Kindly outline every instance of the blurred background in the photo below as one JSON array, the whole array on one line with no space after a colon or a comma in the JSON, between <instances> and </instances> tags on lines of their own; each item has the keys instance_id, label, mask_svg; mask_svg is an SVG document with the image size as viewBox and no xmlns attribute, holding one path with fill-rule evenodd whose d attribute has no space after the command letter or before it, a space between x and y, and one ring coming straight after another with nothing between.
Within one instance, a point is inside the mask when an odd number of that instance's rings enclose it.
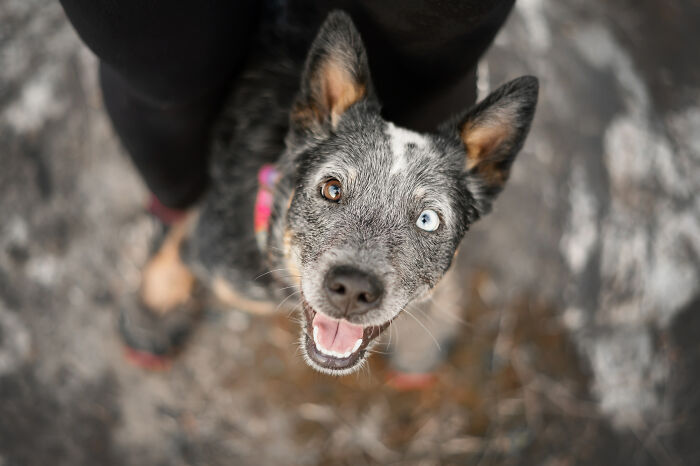
<instances>
[{"instance_id":1,"label":"blurred background","mask_svg":"<svg viewBox=\"0 0 700 466\"><path fill-rule=\"evenodd\" d=\"M117 310L123 297L136 290L152 227L142 205L147 193L117 142L103 109L96 78L96 60L78 39L57 2L46 0L0 0L0 466L30 465L465 464L473 465L700 464L700 227L700 69L697 46L700 41L700 3L693 0L521 0L478 69L480 94L524 73L540 77L541 98L532 132L495 211L469 233L458 258L472 266L464 287L470 291L459 339L430 391L396 392L387 385L387 364L376 355L365 372L334 379L314 373L296 353L297 328L284 314L270 319L211 309L187 350L169 371L149 374L125 363L115 329Z\"/></svg>"}]
</instances>

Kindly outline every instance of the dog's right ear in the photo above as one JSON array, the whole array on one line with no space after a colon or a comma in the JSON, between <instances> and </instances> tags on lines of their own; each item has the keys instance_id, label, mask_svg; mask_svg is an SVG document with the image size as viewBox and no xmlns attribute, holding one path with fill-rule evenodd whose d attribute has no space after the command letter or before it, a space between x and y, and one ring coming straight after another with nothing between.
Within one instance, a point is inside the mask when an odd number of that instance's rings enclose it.
<instances>
[{"instance_id":1,"label":"dog's right ear","mask_svg":"<svg viewBox=\"0 0 700 466\"><path fill-rule=\"evenodd\" d=\"M513 80L500 87L479 103L463 114L452 119L441 126L440 131L452 138L460 142L465 156L464 161L465 175L474 181L474 186L479 185L479 193L473 193L479 202L481 215L489 211L491 203L502 189L508 178L513 161L523 145L530 128L538 98L539 83L536 77L524 76Z\"/></svg>"},{"instance_id":2,"label":"dog's right ear","mask_svg":"<svg viewBox=\"0 0 700 466\"><path fill-rule=\"evenodd\" d=\"M360 36L349 16L341 11L335 11L329 14L312 44L307 58L302 76L301 88L291 112L291 126L296 131L321 135L326 134L335 127L346 110L359 101L370 97L372 93L370 76L366 53Z\"/></svg>"}]
</instances>

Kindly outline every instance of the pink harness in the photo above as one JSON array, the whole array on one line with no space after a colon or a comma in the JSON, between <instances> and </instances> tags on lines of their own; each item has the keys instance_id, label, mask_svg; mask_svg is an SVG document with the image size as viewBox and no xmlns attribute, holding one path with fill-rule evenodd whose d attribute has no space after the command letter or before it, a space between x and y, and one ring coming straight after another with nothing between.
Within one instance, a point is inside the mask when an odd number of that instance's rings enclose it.
<instances>
[{"instance_id":1,"label":"pink harness","mask_svg":"<svg viewBox=\"0 0 700 466\"><path fill-rule=\"evenodd\" d=\"M280 179L280 175L274 165L266 164L259 169L258 176L258 188L254 210L254 229L258 245L261 250L265 250L269 228L269 224L274 200L273 193L276 182Z\"/></svg>"}]
</instances>

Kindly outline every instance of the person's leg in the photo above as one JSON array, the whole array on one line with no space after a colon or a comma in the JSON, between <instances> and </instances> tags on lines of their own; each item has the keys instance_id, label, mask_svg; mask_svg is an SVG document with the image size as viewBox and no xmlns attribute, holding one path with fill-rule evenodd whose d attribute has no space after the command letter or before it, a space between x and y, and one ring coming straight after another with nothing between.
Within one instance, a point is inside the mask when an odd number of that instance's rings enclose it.
<instances>
[{"instance_id":1,"label":"person's leg","mask_svg":"<svg viewBox=\"0 0 700 466\"><path fill-rule=\"evenodd\" d=\"M147 185L161 203L170 208L182 209L190 206L205 189L207 176L206 151L210 126L221 104L233 75L242 63L259 16L259 4L253 0L241 0L233 2L200 2L193 0L170 2L127 0L60 0L68 17L85 43L100 58L100 79L106 108L119 137Z\"/></svg>"},{"instance_id":2,"label":"person's leg","mask_svg":"<svg viewBox=\"0 0 700 466\"><path fill-rule=\"evenodd\" d=\"M121 297L120 302L120 332L130 360L146 368L164 367L170 357L179 349L201 311L201 302L195 277L180 258L180 250L189 229L185 210L194 203L206 188L208 139L212 121L223 103L232 78L243 62L260 13L258 2L254 0L203 2L192 0L157 2L150 0L60 0L68 17L86 44L100 59L100 80L105 106L117 134L152 193L149 209L156 217L151 256L143 268L139 293Z\"/></svg>"}]
</instances>

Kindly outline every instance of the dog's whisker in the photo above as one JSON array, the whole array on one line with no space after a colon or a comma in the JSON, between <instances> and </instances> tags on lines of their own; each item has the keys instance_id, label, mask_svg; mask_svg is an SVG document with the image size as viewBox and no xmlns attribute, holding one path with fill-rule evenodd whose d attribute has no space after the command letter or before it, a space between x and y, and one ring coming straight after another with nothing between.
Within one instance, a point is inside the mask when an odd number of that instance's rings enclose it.
<instances>
[{"instance_id":1,"label":"dog's whisker","mask_svg":"<svg viewBox=\"0 0 700 466\"><path fill-rule=\"evenodd\" d=\"M295 285L292 285L276 289L276 291L281 291L289 289L296 288L300 289L300 285L299 285L293 284Z\"/></svg>"},{"instance_id":2,"label":"dog's whisker","mask_svg":"<svg viewBox=\"0 0 700 466\"><path fill-rule=\"evenodd\" d=\"M292 314L296 312L301 306L302 304L302 300L298 299L296 305L291 308L287 314L287 317L291 318ZM296 320L301 326L302 322L301 318L297 318Z\"/></svg>"},{"instance_id":3,"label":"dog's whisker","mask_svg":"<svg viewBox=\"0 0 700 466\"><path fill-rule=\"evenodd\" d=\"M278 311L283 304L292 297L299 293L300 295L301 291L302 290L298 290L293 293L292 293L288 296L281 302L278 304L275 310L275 312Z\"/></svg>"},{"instance_id":4,"label":"dog's whisker","mask_svg":"<svg viewBox=\"0 0 700 466\"><path fill-rule=\"evenodd\" d=\"M431 310L435 310L435 315L439 317L445 317L451 322L455 322L465 326L469 328L473 328L473 324L470 322L459 316L459 311L455 312L450 312L445 306L435 305L436 303L434 295L431 295L427 297L426 301L431 303Z\"/></svg>"},{"instance_id":5,"label":"dog's whisker","mask_svg":"<svg viewBox=\"0 0 700 466\"><path fill-rule=\"evenodd\" d=\"M418 312L425 318L428 323L434 323L434 318L429 312L424 309L421 308L421 306L409 303L406 307L407 309L410 305L410 309L413 311Z\"/></svg>"},{"instance_id":6,"label":"dog's whisker","mask_svg":"<svg viewBox=\"0 0 700 466\"><path fill-rule=\"evenodd\" d=\"M443 317L449 322L453 322L458 324L463 325L468 328L473 328L473 323L468 321L456 314L444 309L437 307L436 315Z\"/></svg>"},{"instance_id":7,"label":"dog's whisker","mask_svg":"<svg viewBox=\"0 0 700 466\"><path fill-rule=\"evenodd\" d=\"M273 273L287 270L286 266L281 268L275 269L270 270L259 275L254 278L253 281L257 280L265 276Z\"/></svg>"},{"instance_id":8,"label":"dog's whisker","mask_svg":"<svg viewBox=\"0 0 700 466\"><path fill-rule=\"evenodd\" d=\"M435 344L438 350L442 351L442 349L439 343L435 337L425 325L415 316L409 311L405 308L403 310L417 322L428 334L431 337Z\"/></svg>"},{"instance_id":9,"label":"dog's whisker","mask_svg":"<svg viewBox=\"0 0 700 466\"><path fill-rule=\"evenodd\" d=\"M394 328L393 330L393 325L389 325L389 330L388 341L385 345L385 348L389 349L391 346L392 335Z\"/></svg>"}]
</instances>

